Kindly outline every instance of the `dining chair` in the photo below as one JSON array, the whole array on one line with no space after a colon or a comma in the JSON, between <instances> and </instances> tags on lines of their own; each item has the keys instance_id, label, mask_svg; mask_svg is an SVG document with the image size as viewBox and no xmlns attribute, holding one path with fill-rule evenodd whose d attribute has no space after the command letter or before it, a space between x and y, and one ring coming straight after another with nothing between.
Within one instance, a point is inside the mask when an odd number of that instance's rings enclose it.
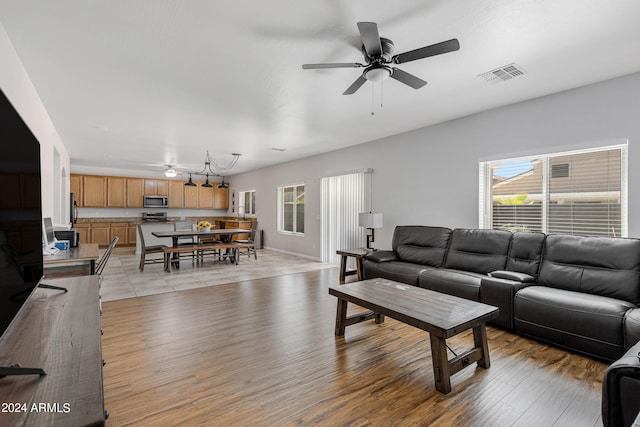
<instances>
[{"instance_id":1,"label":"dining chair","mask_svg":"<svg viewBox=\"0 0 640 427\"><path fill-rule=\"evenodd\" d=\"M208 245L222 243L217 237L213 236L204 236L202 237L198 237L198 244ZM217 250L202 250L198 251L199 257L202 262L204 262L204 255L211 254L217 256L219 261L221 258L221 252L218 248ZM217 221L211 221L211 230L215 229L215 225Z\"/></svg>"},{"instance_id":2,"label":"dining chair","mask_svg":"<svg viewBox=\"0 0 640 427\"><path fill-rule=\"evenodd\" d=\"M174 224L174 231L183 230L187 230L192 231L194 223L191 221L176 221ZM193 236L187 236L178 238L178 246L195 245L196 243L196 238ZM195 261L196 253L195 251L190 253L180 253L179 256L182 257L191 257L193 262L194 259Z\"/></svg>"},{"instance_id":3,"label":"dining chair","mask_svg":"<svg viewBox=\"0 0 640 427\"><path fill-rule=\"evenodd\" d=\"M105 252L99 260L97 261L96 266L95 273L99 278L99 283L101 284L103 280L103 276L102 273L108 261L110 256L113 251L119 240L119 236L115 236Z\"/></svg>"},{"instance_id":4,"label":"dining chair","mask_svg":"<svg viewBox=\"0 0 640 427\"><path fill-rule=\"evenodd\" d=\"M164 245L160 245L146 246L144 239L142 226L139 222L137 225L141 250L141 256L140 260L139 269L142 273L144 270L144 265L154 263L164 263L164 256L161 258L156 258L146 259L146 255L157 254L164 254L163 249L168 248L168 246Z\"/></svg>"},{"instance_id":5,"label":"dining chair","mask_svg":"<svg viewBox=\"0 0 640 427\"><path fill-rule=\"evenodd\" d=\"M255 246L255 236L257 229L257 221L252 221L249 230L247 234L247 239L239 239L232 241L235 243L242 244L247 250L247 255L250 257L252 251L254 255L254 259L258 260L257 259L257 254ZM240 250L239 253L240 255Z\"/></svg>"}]
</instances>

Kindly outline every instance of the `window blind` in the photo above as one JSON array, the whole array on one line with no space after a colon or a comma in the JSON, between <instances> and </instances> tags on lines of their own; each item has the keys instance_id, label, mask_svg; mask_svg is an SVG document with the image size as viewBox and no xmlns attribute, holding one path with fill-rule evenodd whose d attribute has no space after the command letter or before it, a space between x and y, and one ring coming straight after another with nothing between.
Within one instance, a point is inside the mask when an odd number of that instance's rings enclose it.
<instances>
[{"instance_id":1,"label":"window blind","mask_svg":"<svg viewBox=\"0 0 640 427\"><path fill-rule=\"evenodd\" d=\"M480 215L481 227L516 231L537 231L568 234L598 236L627 236L626 196L627 192L627 144L600 148L480 163Z\"/></svg>"},{"instance_id":2,"label":"window blind","mask_svg":"<svg viewBox=\"0 0 640 427\"><path fill-rule=\"evenodd\" d=\"M358 226L358 213L368 211L366 204L367 190L369 184L368 173L354 173L344 175L321 178L321 257L323 262L335 264L339 264L339 257L335 251L339 249L362 247L365 240L365 229ZM349 261L351 265L353 261L350 257ZM354 264L348 267L355 268Z\"/></svg>"}]
</instances>

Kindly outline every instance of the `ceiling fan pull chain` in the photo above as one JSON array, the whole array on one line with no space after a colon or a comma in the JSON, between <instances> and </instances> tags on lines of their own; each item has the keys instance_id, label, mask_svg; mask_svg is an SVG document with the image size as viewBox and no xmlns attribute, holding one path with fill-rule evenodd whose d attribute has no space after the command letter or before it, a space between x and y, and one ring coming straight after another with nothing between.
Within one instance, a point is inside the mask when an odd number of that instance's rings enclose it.
<instances>
[{"instance_id":1,"label":"ceiling fan pull chain","mask_svg":"<svg viewBox=\"0 0 640 427\"><path fill-rule=\"evenodd\" d=\"M374 113L374 86L376 85L371 84L371 114L373 117Z\"/></svg>"}]
</instances>

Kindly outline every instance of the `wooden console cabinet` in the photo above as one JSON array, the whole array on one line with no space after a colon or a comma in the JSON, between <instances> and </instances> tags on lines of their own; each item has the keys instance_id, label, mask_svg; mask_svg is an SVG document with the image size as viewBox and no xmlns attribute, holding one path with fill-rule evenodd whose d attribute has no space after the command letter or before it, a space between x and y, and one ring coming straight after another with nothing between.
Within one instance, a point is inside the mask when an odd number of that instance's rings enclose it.
<instances>
[{"instance_id":1,"label":"wooden console cabinet","mask_svg":"<svg viewBox=\"0 0 640 427\"><path fill-rule=\"evenodd\" d=\"M46 284L67 287L68 293L57 290L38 288L28 299L0 341L0 366L19 364L24 368L42 368L47 375L8 376L0 379L0 401L4 406L0 413L0 426L104 426L106 415L104 406L101 340L101 314L98 275L51 280L45 280Z\"/></svg>"}]
</instances>

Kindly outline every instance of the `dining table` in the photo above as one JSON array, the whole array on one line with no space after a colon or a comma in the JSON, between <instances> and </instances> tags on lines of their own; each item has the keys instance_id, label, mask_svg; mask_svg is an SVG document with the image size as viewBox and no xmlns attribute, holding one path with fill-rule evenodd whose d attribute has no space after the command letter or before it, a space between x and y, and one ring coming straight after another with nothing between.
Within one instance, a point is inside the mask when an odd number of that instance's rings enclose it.
<instances>
[{"instance_id":1,"label":"dining table","mask_svg":"<svg viewBox=\"0 0 640 427\"><path fill-rule=\"evenodd\" d=\"M229 242L232 240L232 236L238 234L246 234L248 230L244 229L235 228L233 229L211 229L207 231L203 230L176 230L154 231L150 234L158 238L171 238L173 248L178 247L178 242L180 238L190 237L205 238L218 237L223 242ZM171 262L175 268L179 268L179 254L174 252Z\"/></svg>"}]
</instances>

